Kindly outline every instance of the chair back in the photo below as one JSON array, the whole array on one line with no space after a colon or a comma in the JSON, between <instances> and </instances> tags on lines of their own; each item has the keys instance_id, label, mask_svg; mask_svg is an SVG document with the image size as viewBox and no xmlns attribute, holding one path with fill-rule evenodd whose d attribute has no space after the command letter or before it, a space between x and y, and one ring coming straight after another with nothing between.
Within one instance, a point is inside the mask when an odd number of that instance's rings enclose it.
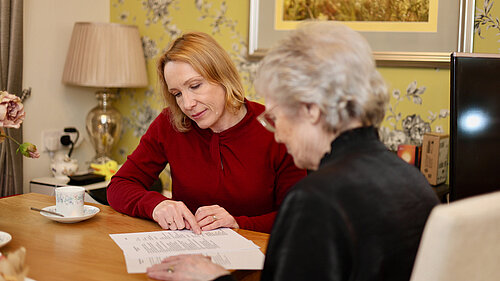
<instances>
[{"instance_id":1,"label":"chair back","mask_svg":"<svg viewBox=\"0 0 500 281\"><path fill-rule=\"evenodd\" d=\"M411 281L464 281L479 280L483 281L500 280L500 192L495 192L456 201L448 205L438 205L432 210L425 227L416 258L412 274Z\"/></svg>"}]
</instances>

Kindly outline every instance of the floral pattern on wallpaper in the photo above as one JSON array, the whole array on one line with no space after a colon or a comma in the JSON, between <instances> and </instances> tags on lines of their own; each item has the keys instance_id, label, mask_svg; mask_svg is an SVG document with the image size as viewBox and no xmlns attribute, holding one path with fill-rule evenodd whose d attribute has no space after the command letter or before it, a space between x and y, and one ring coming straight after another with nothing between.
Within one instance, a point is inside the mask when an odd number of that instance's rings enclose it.
<instances>
[{"instance_id":1,"label":"floral pattern on wallpaper","mask_svg":"<svg viewBox=\"0 0 500 281\"><path fill-rule=\"evenodd\" d=\"M492 9L495 1L489 0L484 0L483 7L482 9L477 7L474 22L474 32L482 39L486 39L482 35L482 28L489 29L495 29L499 31L496 36L500 37L500 21L498 17L495 17L492 13ZM496 42L500 43L500 39ZM499 53L500 52L500 48L498 48Z\"/></svg>"},{"instance_id":2,"label":"floral pattern on wallpaper","mask_svg":"<svg viewBox=\"0 0 500 281\"><path fill-rule=\"evenodd\" d=\"M126 127L132 129L135 137L139 138L144 135L147 129L154 119L156 118L160 111L155 109L151 107L150 102L146 99L140 100L135 96L133 91L130 90L126 92L130 99L134 99L136 107L132 109L130 115L125 119L124 123ZM143 93L147 97L153 97L154 93L153 89L150 87Z\"/></svg>"},{"instance_id":3,"label":"floral pattern on wallpaper","mask_svg":"<svg viewBox=\"0 0 500 281\"><path fill-rule=\"evenodd\" d=\"M257 66L257 62L252 62L247 59L247 43L245 37L236 30L239 21L227 17L227 11L228 7L226 1L222 1L219 6L215 6L213 1L199 0L194 0L194 5L199 13L199 17L195 18L199 22L209 20L210 35L220 34L224 30L229 30L229 35L233 42L231 49L227 50L230 54L242 78L243 82L247 89L247 95L249 99L255 99L252 89L252 82ZM170 11L172 9L179 11L179 1L173 0L166 0L160 1L154 0L142 1L142 6L146 13L146 21L143 23L147 26L160 22L167 34L173 39L179 36L183 31L174 23ZM164 51L157 48L153 39L146 36L143 42L147 59L153 59L158 54Z\"/></svg>"},{"instance_id":4,"label":"floral pattern on wallpaper","mask_svg":"<svg viewBox=\"0 0 500 281\"><path fill-rule=\"evenodd\" d=\"M249 4L247 1L206 0L144 0L140 1L132 0L111 0L111 7L114 21L127 24L135 24L140 27L145 56L147 60L149 77L155 79L144 93L138 93L133 89L124 90L125 94L120 96L121 102L129 101L130 107L129 112L124 115L124 129L130 133L128 138L134 137L138 140L145 132L151 123L161 111L163 104L156 84L156 71L154 67L156 60L164 51L169 42L183 32L187 25L191 31L193 26L199 26L200 30L225 40L223 45L226 49L235 63L239 71L246 89L247 98L251 100L259 100L253 89L252 82L254 78L258 62L248 60L247 39L248 34L241 30L247 30L248 24L239 21L237 16L233 18L227 13L231 8L238 5ZM405 93L396 88L392 93L391 104L386 114L384 125L380 130L380 136L389 149L396 150L398 144L410 143L420 145L422 141L423 133L431 131L434 121L448 117L449 113L448 109L443 109L438 112L428 112L426 116L401 110L400 105L407 102L423 107L426 86L418 86L415 80L409 83ZM135 149L134 142L130 141L122 143L118 152L123 159ZM443 131L442 127L436 125L434 131Z\"/></svg>"},{"instance_id":5,"label":"floral pattern on wallpaper","mask_svg":"<svg viewBox=\"0 0 500 281\"><path fill-rule=\"evenodd\" d=\"M222 35L230 38L232 43L229 48L225 46L241 75L249 100L257 99L254 93L252 83L257 66L257 62L252 62L247 59L247 47L246 36L236 30L240 22L227 16L228 6L227 1L217 1L195 0L189 2L192 8L198 12L194 14L190 13L187 19L180 22L175 22L175 16L180 14L181 4L186 5L187 0L183 3L179 0L149 0L137 1L117 0L111 2L111 8L118 16L116 21L126 24L133 24L145 27L145 31L141 31L142 41L144 52L148 65L155 65L156 60L165 50L169 42L182 34L184 24L194 21L200 22L200 26L205 27L201 30L213 35ZM140 93L135 89L125 89L120 97L121 101L129 100L133 107L128 113L124 114L124 131L131 131L133 136L138 139L143 135L151 123L161 111L163 102L159 101L160 93L153 93L159 90L155 81L144 93ZM118 152L123 158L130 153L133 148L129 149L124 145L119 148ZM149 66L148 75L156 79L156 68ZM158 33L158 26L162 31ZM230 3L234 5L239 3ZM205 26L209 27L208 31Z\"/></svg>"},{"instance_id":6,"label":"floral pattern on wallpaper","mask_svg":"<svg viewBox=\"0 0 500 281\"><path fill-rule=\"evenodd\" d=\"M159 21L169 35L174 38L181 34L181 30L177 28L176 24L172 23L172 18L170 14L170 9L173 8L177 10L179 9L178 5L178 1L174 0L165 0L161 1L155 0L149 0L145 1L142 1L143 8L146 12L146 21L144 22L146 26L150 26L152 24L157 24Z\"/></svg>"},{"instance_id":7,"label":"floral pattern on wallpaper","mask_svg":"<svg viewBox=\"0 0 500 281\"><path fill-rule=\"evenodd\" d=\"M421 146L424 134L432 131L431 126L437 119L447 119L450 113L448 109L442 109L438 112L428 111L428 116L424 117L420 115L412 113L404 113L398 110L398 106L402 103L409 102L422 107L424 100L423 100L426 87L422 86L418 87L416 81L412 81L408 86L405 93L402 94L399 89L394 89L391 98L395 100L395 104L390 104L386 112L385 119L386 123L391 127L381 126L379 132L380 138L389 149L393 151L397 150L398 145L403 144L409 144ZM435 126L434 132L444 133L442 126Z\"/></svg>"},{"instance_id":8,"label":"floral pattern on wallpaper","mask_svg":"<svg viewBox=\"0 0 500 281\"><path fill-rule=\"evenodd\" d=\"M201 13L199 20L210 19L211 22L210 27L212 28L211 33L213 35L220 33L222 28L226 28L229 30L234 42L231 50L227 50L230 54L232 59L236 66L242 78L243 83L246 87L246 95L249 99L254 100L257 98L253 90L253 81L257 69L258 63L249 61L248 57L247 40L236 29L238 22L237 20L233 20L226 16L227 8L226 1L222 1L218 9L214 12L209 12L212 5L211 1L195 0L196 7Z\"/></svg>"}]
</instances>

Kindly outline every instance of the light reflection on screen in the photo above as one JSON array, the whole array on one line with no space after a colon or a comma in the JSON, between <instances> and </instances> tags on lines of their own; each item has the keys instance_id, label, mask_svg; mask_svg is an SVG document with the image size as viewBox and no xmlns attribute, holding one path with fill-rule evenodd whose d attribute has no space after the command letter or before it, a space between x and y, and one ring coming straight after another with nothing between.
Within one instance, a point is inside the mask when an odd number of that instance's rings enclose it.
<instances>
[{"instance_id":1,"label":"light reflection on screen","mask_svg":"<svg viewBox=\"0 0 500 281\"><path fill-rule=\"evenodd\" d=\"M473 109L463 113L459 121L461 129L467 133L476 133L481 131L485 129L486 128L489 121L489 119L488 115L484 112L480 110L476 109Z\"/></svg>"}]
</instances>

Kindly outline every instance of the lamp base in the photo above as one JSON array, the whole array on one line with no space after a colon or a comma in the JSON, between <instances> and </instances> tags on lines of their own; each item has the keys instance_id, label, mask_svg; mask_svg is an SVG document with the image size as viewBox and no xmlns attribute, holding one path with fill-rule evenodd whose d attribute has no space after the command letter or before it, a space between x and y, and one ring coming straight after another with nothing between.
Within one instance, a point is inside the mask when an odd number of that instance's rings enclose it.
<instances>
[{"instance_id":1,"label":"lamp base","mask_svg":"<svg viewBox=\"0 0 500 281\"><path fill-rule=\"evenodd\" d=\"M96 152L96 156L93 158L92 163L103 164L112 159L111 158L111 150L113 145L117 143L121 132L122 120L121 114L111 104L111 102L114 98L115 94L108 90L96 91L96 97L98 101L98 105L95 107L88 113L86 121L86 128L92 144Z\"/></svg>"}]
</instances>

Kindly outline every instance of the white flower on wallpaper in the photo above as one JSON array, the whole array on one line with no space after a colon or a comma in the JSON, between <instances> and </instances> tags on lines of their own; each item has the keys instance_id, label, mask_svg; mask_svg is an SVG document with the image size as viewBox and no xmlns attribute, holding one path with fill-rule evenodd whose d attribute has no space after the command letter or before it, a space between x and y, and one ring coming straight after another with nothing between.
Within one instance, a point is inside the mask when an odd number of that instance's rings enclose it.
<instances>
[{"instance_id":1,"label":"white flower on wallpaper","mask_svg":"<svg viewBox=\"0 0 500 281\"><path fill-rule=\"evenodd\" d=\"M202 14L198 20L203 20L209 12L213 4L203 0L195 0L195 7L200 11L202 11Z\"/></svg>"},{"instance_id":2,"label":"white flower on wallpaper","mask_svg":"<svg viewBox=\"0 0 500 281\"><path fill-rule=\"evenodd\" d=\"M155 41L147 36L144 36L140 39L142 39L142 44L144 51L145 58L150 60L155 58L155 57L158 53L159 52Z\"/></svg>"},{"instance_id":3,"label":"white flower on wallpaper","mask_svg":"<svg viewBox=\"0 0 500 281\"><path fill-rule=\"evenodd\" d=\"M170 38L175 38L181 35L182 31L174 24L170 22L171 20L170 18L166 18L164 22L162 22L162 24L164 27L166 32L169 34Z\"/></svg>"},{"instance_id":4,"label":"white flower on wallpaper","mask_svg":"<svg viewBox=\"0 0 500 281\"><path fill-rule=\"evenodd\" d=\"M213 22L209 25L213 28L212 33L216 33L220 32L220 27L223 26L229 27L233 33L237 24L237 21L234 21L225 17L227 9L227 5L226 5L225 1L223 1L220 6L219 10L217 10L215 15L213 17Z\"/></svg>"},{"instance_id":5,"label":"white flower on wallpaper","mask_svg":"<svg viewBox=\"0 0 500 281\"><path fill-rule=\"evenodd\" d=\"M132 131L134 136L138 138L142 137L145 133L152 122L158 116L159 112L151 107L145 99L142 104L138 105L131 111L130 116L124 118L124 123L126 127Z\"/></svg>"},{"instance_id":6,"label":"white flower on wallpaper","mask_svg":"<svg viewBox=\"0 0 500 281\"><path fill-rule=\"evenodd\" d=\"M146 11L146 15L148 18L152 23L156 23L161 20L170 16L169 9L171 5L175 5L179 1L175 0L143 0L142 3L143 7Z\"/></svg>"},{"instance_id":7,"label":"white flower on wallpaper","mask_svg":"<svg viewBox=\"0 0 500 281\"><path fill-rule=\"evenodd\" d=\"M232 45L232 49L228 51L239 72L245 86L247 86L246 93L248 99L253 100L257 99L257 98L253 90L253 82L258 65L258 62L253 62L248 60L248 54L247 43L243 36L236 30L239 21L231 19L226 16L227 8L226 1L222 1L218 9L212 12L212 4L205 0L195 0L196 8L201 12L200 21L207 19L211 21L210 25L212 28L212 35L222 32L222 29L228 29L231 33L231 37L236 41Z\"/></svg>"},{"instance_id":8,"label":"white flower on wallpaper","mask_svg":"<svg viewBox=\"0 0 500 281\"><path fill-rule=\"evenodd\" d=\"M158 115L161 112L150 105L157 104L162 104L161 97L157 94L156 94L152 87L149 87L144 93L139 96L135 90L131 89L125 89L120 92L120 97L122 98L126 97L127 99L131 100L133 105L131 110L128 114L123 116L123 123L122 136L124 131L132 131L134 136L139 138L144 134L149 126L152 122ZM145 99L141 98L145 96Z\"/></svg>"},{"instance_id":9,"label":"white flower on wallpaper","mask_svg":"<svg viewBox=\"0 0 500 281\"><path fill-rule=\"evenodd\" d=\"M431 127L429 122L425 122L420 116L421 115L413 114L405 117L401 122L402 127L405 134L409 139L409 144L422 145L423 135L428 132L431 132Z\"/></svg>"},{"instance_id":10,"label":"white flower on wallpaper","mask_svg":"<svg viewBox=\"0 0 500 281\"><path fill-rule=\"evenodd\" d=\"M144 92L144 96L149 97L147 98L152 97L156 96L155 95L155 92L151 86Z\"/></svg>"},{"instance_id":11,"label":"white flower on wallpaper","mask_svg":"<svg viewBox=\"0 0 500 281\"><path fill-rule=\"evenodd\" d=\"M417 105L423 105L423 95L426 90L425 86L418 87L416 81L412 81L408 86L406 90L406 94L402 95L400 90L398 89L393 90L392 96L396 101L393 105L389 105L386 114L385 120L389 122L391 128L389 128L382 126L379 131L380 138L390 150L396 151L399 144L405 144L422 145L423 137L424 134L432 131L431 124L438 119L443 119L449 117L449 110L445 109L441 109L439 113L440 114L429 111L429 116L425 119L417 114L411 114L404 116L398 110L399 103L407 101ZM436 125L435 132L443 132L443 128Z\"/></svg>"},{"instance_id":12,"label":"white flower on wallpaper","mask_svg":"<svg viewBox=\"0 0 500 281\"><path fill-rule=\"evenodd\" d=\"M483 9L476 8L476 13L474 23L474 32L477 33L480 38L485 39L481 35L481 27L484 26L487 30L491 28L497 29L499 32L495 35L499 36L500 34L500 21L498 17L494 18L491 12L492 6L493 8L494 1L490 0L484 0ZM496 41L500 43L500 40ZM500 51L500 47L498 50Z\"/></svg>"},{"instance_id":13,"label":"white flower on wallpaper","mask_svg":"<svg viewBox=\"0 0 500 281\"><path fill-rule=\"evenodd\" d=\"M447 118L450 114L450 111L447 109L441 109L439 113L440 114L437 114L431 111L427 111L429 112L429 116L427 118L430 122L431 123L438 119L443 119ZM443 130L442 126L436 126L434 131L438 133L444 133L444 128Z\"/></svg>"},{"instance_id":14,"label":"white flower on wallpaper","mask_svg":"<svg viewBox=\"0 0 500 281\"><path fill-rule=\"evenodd\" d=\"M181 32L174 23L173 25L169 10L171 6L178 10L177 3L178 5L178 0L145 0L142 2L143 8L146 12L146 16L145 25L147 26L161 22L161 23L165 30L169 33L171 37L176 37L181 34Z\"/></svg>"}]
</instances>

